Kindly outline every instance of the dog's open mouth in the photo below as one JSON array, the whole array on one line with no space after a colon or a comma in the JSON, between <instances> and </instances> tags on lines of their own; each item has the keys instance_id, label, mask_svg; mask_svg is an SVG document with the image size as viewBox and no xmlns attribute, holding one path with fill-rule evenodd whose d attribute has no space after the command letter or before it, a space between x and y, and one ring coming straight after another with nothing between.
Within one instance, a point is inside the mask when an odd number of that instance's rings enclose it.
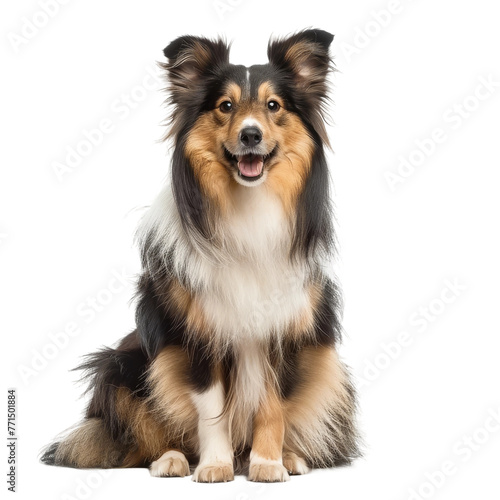
<instances>
[{"instance_id":1,"label":"dog's open mouth","mask_svg":"<svg viewBox=\"0 0 500 500\"><path fill-rule=\"evenodd\" d=\"M261 176L263 172L264 161L262 156L258 155L248 154L250 155L238 156L237 159L238 163L239 175L245 178L249 179L253 179L257 178Z\"/></svg>"},{"instance_id":2,"label":"dog's open mouth","mask_svg":"<svg viewBox=\"0 0 500 500\"><path fill-rule=\"evenodd\" d=\"M253 154L253 153L242 155L234 155L225 149L226 158L231 161L231 163L237 167L238 171L238 176L244 180L251 182L260 179L263 175L266 162L274 156L276 148L266 155Z\"/></svg>"}]
</instances>

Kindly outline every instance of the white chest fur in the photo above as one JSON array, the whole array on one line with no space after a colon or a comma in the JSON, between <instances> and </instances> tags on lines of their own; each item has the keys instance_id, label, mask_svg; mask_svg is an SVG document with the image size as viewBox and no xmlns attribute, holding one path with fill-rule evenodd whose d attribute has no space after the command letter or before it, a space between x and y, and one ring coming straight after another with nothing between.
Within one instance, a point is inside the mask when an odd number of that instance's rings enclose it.
<instances>
[{"instance_id":1,"label":"white chest fur","mask_svg":"<svg viewBox=\"0 0 500 500\"><path fill-rule=\"evenodd\" d=\"M228 342L235 339L262 340L285 329L291 322L295 321L308 305L309 299L304 287L306 279L306 267L290 262L289 255L291 237L289 224L278 199L264 185L253 188L239 186L234 194L233 210L218 226L218 234L213 235L218 247L212 251L199 252L182 229L170 188L164 190L153 205L143 224L142 233L153 232L157 245L162 245L164 256L173 248L170 262L173 266L173 271L196 290L196 298L203 311L205 319L219 340Z\"/></svg>"},{"instance_id":2,"label":"white chest fur","mask_svg":"<svg viewBox=\"0 0 500 500\"><path fill-rule=\"evenodd\" d=\"M304 270L290 262L289 253L291 238L289 225L278 199L264 185L254 188L250 188L239 186L234 194L233 210L222 226L222 238L229 257L218 264L206 259L202 262L198 261L195 267L200 270L205 287L198 297L206 318L218 334L225 336L229 335L251 339L261 339L282 330L303 311L308 299L301 285L305 279Z\"/></svg>"}]
</instances>

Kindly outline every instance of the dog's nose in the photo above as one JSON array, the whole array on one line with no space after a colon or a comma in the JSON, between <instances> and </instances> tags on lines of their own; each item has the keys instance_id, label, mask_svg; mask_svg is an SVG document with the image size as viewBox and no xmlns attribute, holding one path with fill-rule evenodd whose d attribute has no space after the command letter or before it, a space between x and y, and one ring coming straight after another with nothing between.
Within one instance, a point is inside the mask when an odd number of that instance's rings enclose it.
<instances>
[{"instance_id":1,"label":"dog's nose","mask_svg":"<svg viewBox=\"0 0 500 500\"><path fill-rule=\"evenodd\" d=\"M243 145L250 148L255 146L259 144L262 140L262 132L256 127L245 127L240 133L240 140Z\"/></svg>"}]
</instances>

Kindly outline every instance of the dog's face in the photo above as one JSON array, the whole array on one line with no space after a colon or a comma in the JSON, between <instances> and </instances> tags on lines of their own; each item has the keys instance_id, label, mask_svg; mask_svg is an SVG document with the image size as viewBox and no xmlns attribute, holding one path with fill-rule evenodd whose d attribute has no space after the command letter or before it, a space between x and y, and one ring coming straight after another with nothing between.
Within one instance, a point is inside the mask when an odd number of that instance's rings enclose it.
<instances>
[{"instance_id":1,"label":"dog's face","mask_svg":"<svg viewBox=\"0 0 500 500\"><path fill-rule=\"evenodd\" d=\"M255 66L248 68L230 65L226 69L226 75L221 75L220 85L209 98L210 102L208 109L197 120L189 136L187 144L187 151L194 164L199 157L210 160L212 169L244 186L253 187L265 182L271 172L274 171L271 177L288 172L289 182L294 176L293 168L295 164L295 175L309 168L312 151L312 142L305 125L297 115L291 111L279 72L266 66Z\"/></svg>"},{"instance_id":2,"label":"dog's face","mask_svg":"<svg viewBox=\"0 0 500 500\"><path fill-rule=\"evenodd\" d=\"M248 69L239 67L233 69L234 77L223 86L222 93L216 100L210 119L214 127L214 140L220 163L226 166L236 181L244 185L253 186L263 181L267 172L282 161L290 151L290 138L296 135L299 142L306 134L303 126L285 109L283 96L278 94L276 87L269 78L255 67Z\"/></svg>"},{"instance_id":3,"label":"dog's face","mask_svg":"<svg viewBox=\"0 0 500 500\"><path fill-rule=\"evenodd\" d=\"M171 100L174 106L172 122L172 134L182 146L197 179L204 193L220 202L224 192L234 183L252 188L266 182L277 191L289 197L299 192L311 167L315 144L327 141L322 116L322 106L326 96L326 79L330 64L328 49L333 36L323 31L308 30L284 39L270 42L268 50L269 64L247 67L229 64L229 47L221 40L215 41L194 37L181 37L170 44L164 51L169 60L165 67L169 75Z\"/></svg>"}]
</instances>

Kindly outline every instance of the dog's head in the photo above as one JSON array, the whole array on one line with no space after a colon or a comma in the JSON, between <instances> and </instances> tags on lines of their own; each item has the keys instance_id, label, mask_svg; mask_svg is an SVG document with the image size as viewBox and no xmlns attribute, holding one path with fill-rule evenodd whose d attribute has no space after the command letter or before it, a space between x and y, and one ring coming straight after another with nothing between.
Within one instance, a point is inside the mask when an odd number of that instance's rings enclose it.
<instances>
[{"instance_id":1,"label":"dog's head","mask_svg":"<svg viewBox=\"0 0 500 500\"><path fill-rule=\"evenodd\" d=\"M290 169L290 157L298 155L307 163L311 156L311 140L314 131L324 142L326 138L321 112L326 93L325 81L330 64L328 49L334 36L319 30L306 30L288 38L270 42L268 50L269 64L247 67L229 64L229 46L221 40L214 41L203 38L186 36L176 39L163 51L169 62L165 66L169 74L171 98L175 106L172 131L189 135L186 146L186 153L194 164L204 161L214 163L213 168L223 167L238 182L246 186L254 186L264 181L269 171L280 165Z\"/></svg>"},{"instance_id":2,"label":"dog's head","mask_svg":"<svg viewBox=\"0 0 500 500\"><path fill-rule=\"evenodd\" d=\"M269 63L249 67L229 64L229 47L224 41L188 36L178 38L165 48L164 53L169 61L163 65L168 73L170 102L173 106L171 127L169 136L174 139L176 150L174 154L172 174L177 199L188 211L199 210L203 198L223 212L228 194L237 184L250 188L265 184L280 197L287 213L297 212L297 199L304 191L319 150L322 159L323 144L328 144L323 117L323 108L327 98L327 76L332 64L328 49L334 36L322 30L305 30L288 37L270 41L268 48ZM325 181L323 171L313 184ZM191 218L197 223L195 213Z\"/></svg>"}]
</instances>

